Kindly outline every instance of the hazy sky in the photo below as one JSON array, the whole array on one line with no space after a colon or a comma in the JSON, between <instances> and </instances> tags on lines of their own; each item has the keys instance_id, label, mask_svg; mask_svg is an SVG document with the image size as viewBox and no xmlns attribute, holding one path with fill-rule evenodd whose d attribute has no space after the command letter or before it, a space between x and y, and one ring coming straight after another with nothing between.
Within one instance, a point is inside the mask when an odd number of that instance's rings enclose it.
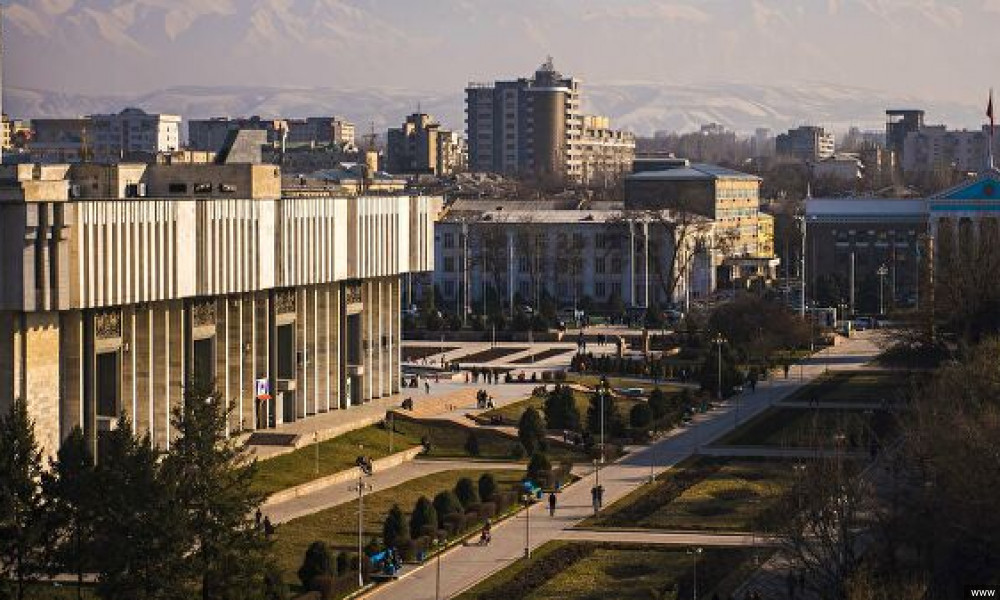
<instances>
[{"instance_id":1,"label":"hazy sky","mask_svg":"<svg viewBox=\"0 0 1000 600\"><path fill-rule=\"evenodd\" d=\"M560 69L592 82L647 81L689 84L713 82L776 83L828 82L873 88L929 100L983 102L990 84L1000 87L1000 0L0 0L4 6L4 81L9 86L91 94L147 91L178 85L221 85L390 87L420 90L461 89L467 81L527 74L550 53Z\"/></svg>"}]
</instances>

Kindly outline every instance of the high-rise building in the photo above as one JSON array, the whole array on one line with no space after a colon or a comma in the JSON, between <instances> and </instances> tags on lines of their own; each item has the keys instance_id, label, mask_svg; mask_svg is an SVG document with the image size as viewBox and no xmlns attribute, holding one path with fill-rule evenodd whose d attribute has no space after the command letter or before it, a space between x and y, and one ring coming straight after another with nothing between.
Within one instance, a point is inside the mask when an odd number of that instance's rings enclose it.
<instances>
[{"instance_id":1,"label":"high-rise building","mask_svg":"<svg viewBox=\"0 0 1000 600\"><path fill-rule=\"evenodd\" d=\"M970 172L977 172L987 166L990 139L989 126L984 125L981 130L948 130L945 125L924 125L919 130L908 133L904 141L901 164L903 171L907 173L936 170L948 170ZM994 155L1000 146L1000 135L995 134L993 141Z\"/></svg>"},{"instance_id":2,"label":"high-rise building","mask_svg":"<svg viewBox=\"0 0 1000 600\"><path fill-rule=\"evenodd\" d=\"M441 129L440 124L429 115L422 113L415 113L408 116L401 127L389 129L387 134L388 172L399 174L428 174L437 175L450 174L460 170L464 162L464 150L461 138L449 131Z\"/></svg>"},{"instance_id":3,"label":"high-rise building","mask_svg":"<svg viewBox=\"0 0 1000 600\"><path fill-rule=\"evenodd\" d=\"M127 108L118 114L94 115L89 117L88 151L94 160L104 162L112 162L127 158L141 156L153 156L161 152L171 152L180 149L180 116L163 114L151 114L137 108Z\"/></svg>"},{"instance_id":4,"label":"high-rise building","mask_svg":"<svg viewBox=\"0 0 1000 600\"><path fill-rule=\"evenodd\" d=\"M827 132L824 128L816 126L801 126L786 133L778 135L775 141L775 148L778 155L794 158L808 162L814 162L831 157L835 151L835 141L833 132Z\"/></svg>"},{"instance_id":5,"label":"high-rise building","mask_svg":"<svg viewBox=\"0 0 1000 600\"><path fill-rule=\"evenodd\" d=\"M599 157L608 150L608 141L619 153L634 153L634 141L629 134L612 133L609 127L590 128L594 134L588 137L581 105L581 81L557 72L550 57L530 78L490 83L470 83L466 90L466 117L470 170L539 177L566 177L577 180L600 178L599 174L585 167L605 164L606 160ZM587 158L586 154L592 151L598 154L597 158Z\"/></svg>"},{"instance_id":6,"label":"high-rise building","mask_svg":"<svg viewBox=\"0 0 1000 600\"><path fill-rule=\"evenodd\" d=\"M924 127L924 111L912 109L891 109L886 111L886 123L885 144L887 149L896 153L897 157L901 158L904 151L904 143L910 133L918 132Z\"/></svg>"}]
</instances>

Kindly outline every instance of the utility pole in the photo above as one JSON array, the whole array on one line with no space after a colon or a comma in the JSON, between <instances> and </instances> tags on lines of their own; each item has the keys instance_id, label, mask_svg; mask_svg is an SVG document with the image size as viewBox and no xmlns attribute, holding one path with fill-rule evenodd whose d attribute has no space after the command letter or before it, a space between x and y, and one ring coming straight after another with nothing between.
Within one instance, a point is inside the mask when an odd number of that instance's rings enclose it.
<instances>
[{"instance_id":1,"label":"utility pole","mask_svg":"<svg viewBox=\"0 0 1000 600\"><path fill-rule=\"evenodd\" d=\"M877 274L879 277L879 316L884 315L884 277L888 274L888 270L885 264L883 264L877 269Z\"/></svg>"},{"instance_id":2,"label":"utility pole","mask_svg":"<svg viewBox=\"0 0 1000 600\"><path fill-rule=\"evenodd\" d=\"M800 269L801 288L800 307L800 316L805 318L806 310L806 251L807 223L804 211L798 218L800 222L801 234Z\"/></svg>"}]
</instances>

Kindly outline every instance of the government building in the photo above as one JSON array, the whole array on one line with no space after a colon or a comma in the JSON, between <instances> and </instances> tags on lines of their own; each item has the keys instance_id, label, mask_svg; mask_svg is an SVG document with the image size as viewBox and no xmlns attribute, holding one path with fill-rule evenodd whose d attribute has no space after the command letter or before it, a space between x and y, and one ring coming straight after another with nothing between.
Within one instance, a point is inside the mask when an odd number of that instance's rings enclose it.
<instances>
[{"instance_id":1,"label":"government building","mask_svg":"<svg viewBox=\"0 0 1000 600\"><path fill-rule=\"evenodd\" d=\"M222 399L235 405L228 428L231 434L269 428L397 393L400 383L401 275L433 269L433 225L442 204L438 198L397 195L349 196L283 187L280 169L270 165L163 162L150 164L4 165L0 176L0 412L17 400L26 401L42 446L51 454L73 427L79 426L96 449L101 432L114 428L122 414L162 449L175 437L170 413L181 404L189 381L213 381Z\"/></svg>"}]
</instances>

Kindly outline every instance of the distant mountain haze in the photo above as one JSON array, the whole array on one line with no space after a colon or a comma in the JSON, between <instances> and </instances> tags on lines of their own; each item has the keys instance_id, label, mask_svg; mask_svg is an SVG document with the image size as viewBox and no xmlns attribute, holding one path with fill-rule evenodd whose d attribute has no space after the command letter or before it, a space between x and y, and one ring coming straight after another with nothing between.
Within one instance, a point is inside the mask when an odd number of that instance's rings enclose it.
<instances>
[{"instance_id":1,"label":"distant mountain haze","mask_svg":"<svg viewBox=\"0 0 1000 600\"><path fill-rule=\"evenodd\" d=\"M1000 87L1000 37L993 34L1000 17L999 0L448 0L0 0L4 7L4 110L16 116L61 116L119 109L128 104L195 117L251 114L293 116L339 112L362 124L374 119L380 127L421 106L460 131L465 83L528 75L550 53L560 71L583 79L586 108L615 117L618 125L646 134L658 129L689 130L713 120L746 132L760 125L778 129L809 122L844 130L851 124L880 129L885 107L925 107L929 122L946 122L957 127L979 127L989 86Z\"/></svg>"}]
</instances>

